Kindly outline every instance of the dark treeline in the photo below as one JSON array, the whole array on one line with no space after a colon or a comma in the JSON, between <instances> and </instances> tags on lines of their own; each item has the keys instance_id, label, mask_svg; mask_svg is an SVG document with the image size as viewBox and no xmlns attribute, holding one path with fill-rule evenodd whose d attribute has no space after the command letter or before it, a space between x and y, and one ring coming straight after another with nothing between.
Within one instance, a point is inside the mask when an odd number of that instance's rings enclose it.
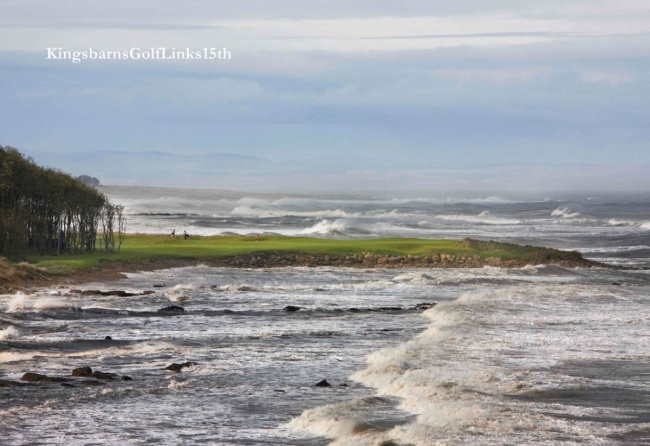
<instances>
[{"instance_id":1,"label":"dark treeline","mask_svg":"<svg viewBox=\"0 0 650 446\"><path fill-rule=\"evenodd\" d=\"M123 215L123 206L111 204L106 197L95 189L58 170L38 166L29 158L24 156L14 148L0 146L0 254L14 260L24 259L28 253L48 254L67 253L83 253L92 252L98 249L110 252L120 249L126 227L126 221Z\"/></svg>"}]
</instances>

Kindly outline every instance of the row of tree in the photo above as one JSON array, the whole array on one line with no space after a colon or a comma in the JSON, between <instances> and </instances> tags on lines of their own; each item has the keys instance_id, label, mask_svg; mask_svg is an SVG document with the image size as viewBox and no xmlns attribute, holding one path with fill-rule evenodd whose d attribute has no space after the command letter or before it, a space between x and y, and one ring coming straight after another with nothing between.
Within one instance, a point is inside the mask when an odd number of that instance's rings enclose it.
<instances>
[{"instance_id":1,"label":"row of tree","mask_svg":"<svg viewBox=\"0 0 650 446\"><path fill-rule=\"evenodd\" d=\"M98 249L108 252L119 250L123 241L126 228L126 220L123 213L123 206L111 204L104 195L95 189L58 170L41 167L12 147L0 147L0 254L13 260L24 259L28 253L50 254L65 253L88 253Z\"/></svg>"}]
</instances>

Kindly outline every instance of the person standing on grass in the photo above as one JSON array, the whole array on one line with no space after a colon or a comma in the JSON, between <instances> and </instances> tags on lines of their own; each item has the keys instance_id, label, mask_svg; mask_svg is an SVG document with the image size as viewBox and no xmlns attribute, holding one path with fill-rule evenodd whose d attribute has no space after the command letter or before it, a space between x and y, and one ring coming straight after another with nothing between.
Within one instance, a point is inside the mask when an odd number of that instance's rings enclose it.
<instances>
[{"instance_id":1,"label":"person standing on grass","mask_svg":"<svg viewBox=\"0 0 650 446\"><path fill-rule=\"evenodd\" d=\"M190 237L189 235L185 230L183 234L184 240L188 240Z\"/></svg>"}]
</instances>

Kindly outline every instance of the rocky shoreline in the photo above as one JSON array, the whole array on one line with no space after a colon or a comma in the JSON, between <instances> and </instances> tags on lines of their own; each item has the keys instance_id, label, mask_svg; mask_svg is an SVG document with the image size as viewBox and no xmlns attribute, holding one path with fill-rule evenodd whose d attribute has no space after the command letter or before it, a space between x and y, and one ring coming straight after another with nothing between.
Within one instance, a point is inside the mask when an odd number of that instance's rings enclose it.
<instances>
[{"instance_id":1,"label":"rocky shoreline","mask_svg":"<svg viewBox=\"0 0 650 446\"><path fill-rule=\"evenodd\" d=\"M432 255L418 256L414 255L400 256L376 254L368 252L359 254L337 255L324 254L320 255L278 252L263 252L208 260L207 265L240 268L302 267L320 267L318 266L365 268L480 268L485 266L502 267L508 268L521 267L535 263L528 260L518 259L503 259L499 257L490 257L486 258L476 255L459 255L443 253ZM602 267L606 265L581 258L573 259L549 259L547 263L571 268L576 267Z\"/></svg>"},{"instance_id":2,"label":"rocky shoreline","mask_svg":"<svg viewBox=\"0 0 650 446\"><path fill-rule=\"evenodd\" d=\"M104 261L99 267L88 270L78 270L66 275L51 275L44 271L35 268L23 267L13 272L8 279L0 283L0 293L10 293L35 288L60 285L61 286L85 283L118 280L126 277L126 273L202 265L218 267L239 268L316 267L383 268L421 268L425 269L438 268L481 268L487 266L505 268L514 268L538 264L550 264L569 268L584 267L602 267L611 268L613 266L577 257L570 259L529 260L525 259L504 259L497 257L484 258L477 255L438 254L422 256L409 255L401 256L367 253L341 255L323 254L312 254L265 251L214 258L188 258L184 257L153 259L125 262Z\"/></svg>"}]
</instances>

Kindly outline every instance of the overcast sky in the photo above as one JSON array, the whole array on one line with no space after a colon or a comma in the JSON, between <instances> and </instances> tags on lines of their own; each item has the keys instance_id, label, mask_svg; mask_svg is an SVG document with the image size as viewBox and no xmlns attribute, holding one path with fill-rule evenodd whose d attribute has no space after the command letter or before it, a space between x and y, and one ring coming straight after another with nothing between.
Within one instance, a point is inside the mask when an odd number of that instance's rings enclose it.
<instances>
[{"instance_id":1,"label":"overcast sky","mask_svg":"<svg viewBox=\"0 0 650 446\"><path fill-rule=\"evenodd\" d=\"M645 0L528 0L310 1L304 0L172 1L2 0L0 7L0 145L12 145L39 162L73 173L95 175L105 184L118 184L284 190L447 189L535 190L582 189L650 190L650 4ZM160 48L229 49L231 60L81 60L48 60L46 47L67 50L123 51Z\"/></svg>"}]
</instances>

